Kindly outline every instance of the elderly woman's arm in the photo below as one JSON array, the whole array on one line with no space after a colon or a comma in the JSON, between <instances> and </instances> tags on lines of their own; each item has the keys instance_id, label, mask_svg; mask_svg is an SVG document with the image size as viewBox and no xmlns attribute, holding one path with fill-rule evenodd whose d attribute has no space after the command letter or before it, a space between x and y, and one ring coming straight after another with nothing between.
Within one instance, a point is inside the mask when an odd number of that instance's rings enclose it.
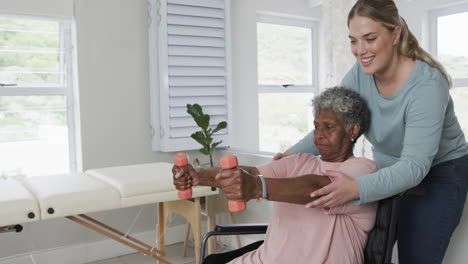
<instances>
[{"instance_id":1,"label":"elderly woman's arm","mask_svg":"<svg viewBox=\"0 0 468 264\"><path fill-rule=\"evenodd\" d=\"M234 169L228 170L221 170L218 168L204 168L196 169L190 164L181 168L174 166L173 171L174 177L173 182L177 190L184 190L198 185L205 186L210 186L220 188L224 191L228 199L233 200L242 200L246 201L262 197L262 186L259 176L260 172L256 167L240 166ZM331 182L328 177L310 174L296 177L284 178L278 178L264 177L267 187L267 200L301 204L306 204L315 199L310 197L310 193L323 187Z\"/></svg>"},{"instance_id":2,"label":"elderly woman's arm","mask_svg":"<svg viewBox=\"0 0 468 264\"><path fill-rule=\"evenodd\" d=\"M299 204L306 204L315 199L310 197L310 193L323 187L331 182L329 178L318 175L310 174L295 177L279 178L264 176L267 188L267 199L271 201L275 201ZM260 173L256 167L251 167L241 166L237 168L229 170L222 170L216 177L218 185L226 195L229 200L240 200L247 201L251 199L257 199L262 197L262 186L260 178L258 176Z\"/></svg>"},{"instance_id":3,"label":"elderly woman's arm","mask_svg":"<svg viewBox=\"0 0 468 264\"><path fill-rule=\"evenodd\" d=\"M331 183L330 178L318 175L310 174L301 176L285 178L265 178L266 183L267 187L267 199L271 201L275 201L292 203L299 204L306 204L318 198L319 197L311 198L309 190L317 190Z\"/></svg>"}]
</instances>

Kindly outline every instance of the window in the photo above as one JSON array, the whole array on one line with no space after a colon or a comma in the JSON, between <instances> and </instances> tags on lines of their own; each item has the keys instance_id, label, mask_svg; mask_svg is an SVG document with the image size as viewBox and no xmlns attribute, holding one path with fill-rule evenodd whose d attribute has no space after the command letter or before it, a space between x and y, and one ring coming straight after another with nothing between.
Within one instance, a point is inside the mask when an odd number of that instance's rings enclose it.
<instances>
[{"instance_id":1,"label":"window","mask_svg":"<svg viewBox=\"0 0 468 264\"><path fill-rule=\"evenodd\" d=\"M260 15L257 20L258 81L259 133L259 151L272 153L284 151L304 136L311 130L312 118L312 112L310 101L318 89L317 70L317 31L318 25L312 21L308 21Z\"/></svg>"},{"instance_id":2,"label":"window","mask_svg":"<svg viewBox=\"0 0 468 264\"><path fill-rule=\"evenodd\" d=\"M12 178L21 179L27 177L51 174L66 173L75 169L72 96L71 55L71 31L69 22L46 19L6 16L0 16L0 178Z\"/></svg>"},{"instance_id":3,"label":"window","mask_svg":"<svg viewBox=\"0 0 468 264\"><path fill-rule=\"evenodd\" d=\"M464 132L465 136L468 136L468 105L465 103L468 102L468 35L463 33L459 25L468 25L468 5L463 5L442 9L431 12L431 52L436 55L439 60L444 66L453 79L453 87L450 92L454 102L456 115Z\"/></svg>"}]
</instances>

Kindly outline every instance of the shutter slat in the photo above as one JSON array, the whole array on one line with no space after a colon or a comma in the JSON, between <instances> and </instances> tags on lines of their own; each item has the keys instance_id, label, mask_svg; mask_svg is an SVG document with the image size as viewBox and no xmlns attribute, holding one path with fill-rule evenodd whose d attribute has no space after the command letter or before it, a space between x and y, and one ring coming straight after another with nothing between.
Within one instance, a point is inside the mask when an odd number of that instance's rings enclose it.
<instances>
[{"instance_id":1,"label":"shutter slat","mask_svg":"<svg viewBox=\"0 0 468 264\"><path fill-rule=\"evenodd\" d=\"M219 0L193 0L189 1L185 0L168 0L168 3L173 4L187 5L194 6L204 7L217 8L224 8L224 2Z\"/></svg>"},{"instance_id":2,"label":"shutter slat","mask_svg":"<svg viewBox=\"0 0 468 264\"><path fill-rule=\"evenodd\" d=\"M226 82L224 77L177 77L169 76L169 86L224 86Z\"/></svg>"},{"instance_id":3,"label":"shutter slat","mask_svg":"<svg viewBox=\"0 0 468 264\"><path fill-rule=\"evenodd\" d=\"M168 51L169 56L186 56L207 57L225 57L224 48L202 47L179 46L178 46L169 46Z\"/></svg>"},{"instance_id":4,"label":"shutter slat","mask_svg":"<svg viewBox=\"0 0 468 264\"><path fill-rule=\"evenodd\" d=\"M191 116L187 117L177 117L171 118L170 125L171 128L182 127L198 127L197 125ZM210 126L216 126L219 122L224 121L226 121L224 116L210 116ZM200 128L197 129L200 130Z\"/></svg>"},{"instance_id":5,"label":"shutter slat","mask_svg":"<svg viewBox=\"0 0 468 264\"><path fill-rule=\"evenodd\" d=\"M214 57L195 57L175 56L169 56L168 64L171 66L190 66L211 67L224 67L225 63L224 58Z\"/></svg>"},{"instance_id":6,"label":"shutter slat","mask_svg":"<svg viewBox=\"0 0 468 264\"><path fill-rule=\"evenodd\" d=\"M172 76L225 76L225 71L224 67L184 67L170 66L169 69L169 75Z\"/></svg>"},{"instance_id":7,"label":"shutter slat","mask_svg":"<svg viewBox=\"0 0 468 264\"><path fill-rule=\"evenodd\" d=\"M226 107L224 106L204 106L203 109L204 113L211 115L220 115L225 116L227 112L226 111ZM186 117L190 116L191 117L187 112L186 106L182 107L172 107L170 110L170 114L168 115L172 118L173 117Z\"/></svg>"},{"instance_id":8,"label":"shutter slat","mask_svg":"<svg viewBox=\"0 0 468 264\"><path fill-rule=\"evenodd\" d=\"M212 97L200 97L196 98L190 97L172 97L169 99L171 107L186 107L187 104L192 104L196 103L202 106L202 107L209 106L223 106L227 103L224 97L218 97L214 96Z\"/></svg>"},{"instance_id":9,"label":"shutter slat","mask_svg":"<svg viewBox=\"0 0 468 264\"><path fill-rule=\"evenodd\" d=\"M220 38L205 37L185 36L173 35L169 35L168 37L168 41L169 45L173 45L186 46L189 42L191 46L215 47L224 47L224 39Z\"/></svg>"},{"instance_id":10,"label":"shutter slat","mask_svg":"<svg viewBox=\"0 0 468 264\"><path fill-rule=\"evenodd\" d=\"M171 15L172 14L192 16L203 17L220 18L224 18L224 10L220 8L216 8L200 7L181 5L173 4L168 4L167 7L167 14Z\"/></svg>"},{"instance_id":11,"label":"shutter slat","mask_svg":"<svg viewBox=\"0 0 468 264\"><path fill-rule=\"evenodd\" d=\"M224 20L219 18L212 18L194 17L190 16L174 15L168 15L168 24L171 25L197 26L202 27L219 28L223 29L224 27Z\"/></svg>"},{"instance_id":12,"label":"shutter slat","mask_svg":"<svg viewBox=\"0 0 468 264\"><path fill-rule=\"evenodd\" d=\"M190 128L184 127L180 127L182 128L171 128L170 130L171 138L181 138L190 137L191 134L195 132L201 130L197 127L188 127ZM220 131L216 133L215 132L215 136L213 142L219 141L218 137L222 135L226 135L227 133L227 129L224 129ZM214 126L210 126L210 128L214 129L215 128ZM201 147L201 145L197 145L199 146L200 149Z\"/></svg>"},{"instance_id":13,"label":"shutter slat","mask_svg":"<svg viewBox=\"0 0 468 264\"><path fill-rule=\"evenodd\" d=\"M221 86L212 86L210 87L171 87L169 91L169 95L172 97L183 96L223 96L227 93L225 87Z\"/></svg>"},{"instance_id":14,"label":"shutter slat","mask_svg":"<svg viewBox=\"0 0 468 264\"><path fill-rule=\"evenodd\" d=\"M201 27L189 26L173 25L169 25L167 26L168 30L168 34L175 35L195 36L208 37L213 37L224 38L224 30L222 29L217 28Z\"/></svg>"}]
</instances>

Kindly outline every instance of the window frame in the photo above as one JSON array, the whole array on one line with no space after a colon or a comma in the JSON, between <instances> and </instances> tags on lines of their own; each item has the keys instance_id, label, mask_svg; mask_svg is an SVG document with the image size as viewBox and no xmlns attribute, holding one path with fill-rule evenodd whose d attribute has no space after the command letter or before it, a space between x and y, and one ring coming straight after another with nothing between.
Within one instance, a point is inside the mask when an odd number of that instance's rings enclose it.
<instances>
[{"instance_id":1,"label":"window frame","mask_svg":"<svg viewBox=\"0 0 468 264\"><path fill-rule=\"evenodd\" d=\"M295 93L310 93L317 94L320 92L319 83L319 72L318 68L319 58L319 20L311 18L307 18L277 14L273 14L266 12L257 12L256 27L258 23L265 23L297 27L306 28L311 30L311 61L310 59L311 67L312 84L308 85L298 85L294 84L290 86L285 87L282 85L261 85L257 77L257 94L259 95L265 93L286 93L290 94ZM260 140L258 140L256 153L263 155L271 155L275 153L273 152L260 150ZM260 138L260 129L257 132L257 138ZM258 43L258 36L257 41Z\"/></svg>"},{"instance_id":2,"label":"window frame","mask_svg":"<svg viewBox=\"0 0 468 264\"><path fill-rule=\"evenodd\" d=\"M438 47L437 45L438 35L437 18L441 17L455 14L468 12L468 3L463 3L465 4L460 4L452 6L430 10L429 13L429 49L430 53L434 55L434 57L438 58ZM468 77L466 78L452 78L452 84L453 88L460 87L468 87Z\"/></svg>"},{"instance_id":3,"label":"window frame","mask_svg":"<svg viewBox=\"0 0 468 264\"><path fill-rule=\"evenodd\" d=\"M38 86L20 85L0 87L0 96L65 96L67 104L66 103L68 136L69 166L69 172L77 172L76 132L75 118L74 79L74 69L75 65L73 59L74 58L73 54L74 50L73 44L73 32L72 34L73 22L71 19L67 19L54 17L45 17L33 15L18 15L2 13L0 11L0 16L12 18L48 21L53 21L59 23L59 50L62 54L59 59L59 63L60 71L66 71L66 79L62 79L62 85L43 85Z\"/></svg>"},{"instance_id":4,"label":"window frame","mask_svg":"<svg viewBox=\"0 0 468 264\"><path fill-rule=\"evenodd\" d=\"M256 24L261 23L265 23L297 27L306 28L311 30L311 67L312 85L298 85L294 84L290 86L284 87L287 84L279 85L261 85L257 79L258 93L319 93L319 83L318 60L319 41L318 40L319 23L317 20L304 18L300 18L289 16L264 13L258 11L257 15Z\"/></svg>"}]
</instances>

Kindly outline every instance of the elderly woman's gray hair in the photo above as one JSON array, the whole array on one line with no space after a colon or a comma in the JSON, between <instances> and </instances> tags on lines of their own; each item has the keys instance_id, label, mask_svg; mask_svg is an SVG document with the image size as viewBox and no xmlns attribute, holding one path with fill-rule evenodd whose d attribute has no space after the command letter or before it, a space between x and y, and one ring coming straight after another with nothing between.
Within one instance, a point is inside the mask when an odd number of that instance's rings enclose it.
<instances>
[{"instance_id":1,"label":"elderly woman's gray hair","mask_svg":"<svg viewBox=\"0 0 468 264\"><path fill-rule=\"evenodd\" d=\"M315 115L322 110L326 109L334 111L344 121L346 130L348 130L354 126L357 122L360 126L360 131L358 137L363 134L368 130L370 122L370 112L367 104L361 96L357 92L341 87L333 87L325 90L312 100L314 115Z\"/></svg>"}]
</instances>

